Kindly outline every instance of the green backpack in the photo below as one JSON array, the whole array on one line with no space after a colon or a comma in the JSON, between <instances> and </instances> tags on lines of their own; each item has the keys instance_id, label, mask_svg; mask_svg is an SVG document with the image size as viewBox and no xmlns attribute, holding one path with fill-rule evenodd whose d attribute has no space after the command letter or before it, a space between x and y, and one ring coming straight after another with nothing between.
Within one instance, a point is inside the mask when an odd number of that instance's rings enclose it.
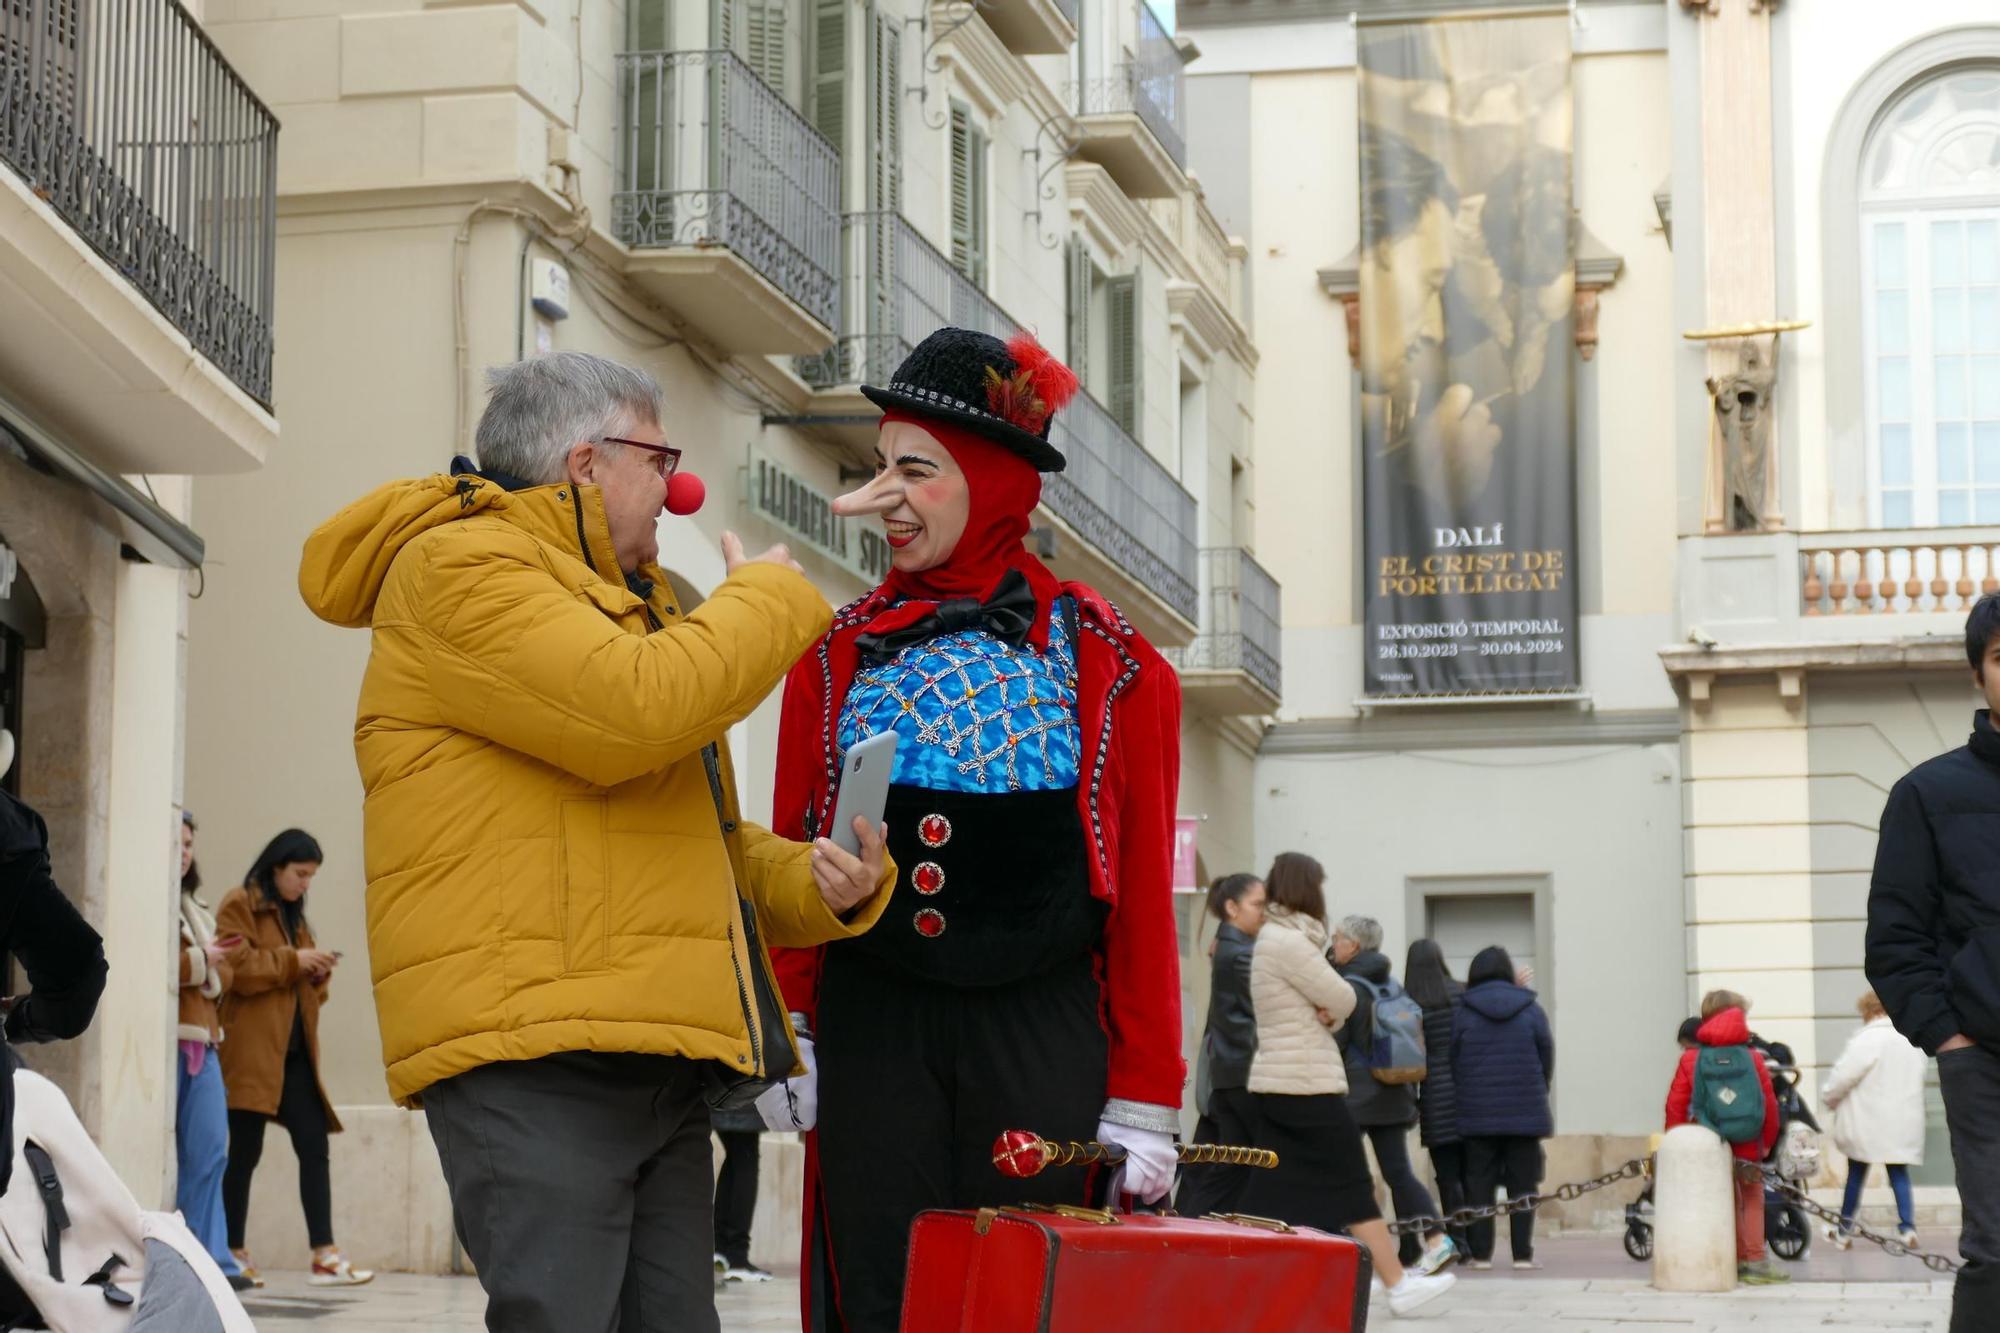
<instances>
[{"instance_id":1,"label":"green backpack","mask_svg":"<svg viewBox=\"0 0 2000 1333\"><path fill-rule=\"evenodd\" d=\"M1733 1145L1758 1141L1765 1123L1766 1109L1762 1085L1752 1051L1745 1045L1701 1048L1696 1061L1691 1104L1693 1119Z\"/></svg>"}]
</instances>

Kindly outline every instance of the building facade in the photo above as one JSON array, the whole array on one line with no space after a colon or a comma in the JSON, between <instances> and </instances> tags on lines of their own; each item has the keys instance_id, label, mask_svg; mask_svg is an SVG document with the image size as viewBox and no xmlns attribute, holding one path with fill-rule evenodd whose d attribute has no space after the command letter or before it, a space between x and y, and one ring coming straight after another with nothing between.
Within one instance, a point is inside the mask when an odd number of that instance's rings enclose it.
<instances>
[{"instance_id":1,"label":"building facade","mask_svg":"<svg viewBox=\"0 0 2000 1333\"><path fill-rule=\"evenodd\" d=\"M1910 765L1963 741L1975 703L1959 636L1969 599L2000 586L1990 568L1999 530L2000 377L1994 160L2000 29L1989 6L1948 1L1899 9L1721 0L1569 5L1571 146L1575 521L1581 688L1553 697L1372 698L1364 684L1364 510L1359 332L1370 318L1354 271L1361 227L1357 50L1374 25L1539 14L1532 8L1390 0L1182 0L1179 30L1203 51L1188 75L1192 159L1221 224L1247 241L1259 335L1257 507L1261 557L1284 586L1285 699L1256 762L1258 860L1297 846L1327 862L1335 909L1378 916L1395 958L1413 937L1435 935L1457 964L1489 942L1531 959L1559 1046L1549 1180L1571 1180L1631 1157L1659 1124L1677 1023L1711 986L1744 991L1761 1034L1791 1043L1815 1088L1854 1025L1874 831L1887 789ZM1934 1094L1929 1203L1949 1208L1951 1169Z\"/></svg>"},{"instance_id":2,"label":"building facade","mask_svg":"<svg viewBox=\"0 0 2000 1333\"><path fill-rule=\"evenodd\" d=\"M120 1173L147 1206L170 1205L174 1194L175 1006L187 609L201 587L205 545L189 506L191 476L256 470L278 447L271 386L276 119L203 38L197 17L170 0L115 5L97 0L17 0L0 9L0 725L18 741L12 765L0 759L0 783L46 818L56 880L105 939L111 978L92 1027L77 1041L23 1053L62 1085ZM157 77L145 87L128 76L142 67Z\"/></svg>"},{"instance_id":3,"label":"building facade","mask_svg":"<svg viewBox=\"0 0 2000 1333\"><path fill-rule=\"evenodd\" d=\"M1186 168L1183 46L1133 0L1023 0L989 8L887 0L647 0L430 5L385 0L212 0L209 32L288 124L278 167L277 305L288 328L275 373L291 438L263 475L201 481L193 502L210 543L209 593L191 612L187 772L212 863L244 866L279 828L305 826L329 852L310 904L319 935L350 958L321 1030L328 1086L349 1131L334 1142L336 1230L358 1263L442 1272L455 1264L448 1207L422 1118L389 1105L365 974L360 805L350 734L368 638L316 623L293 587L300 543L332 511L383 480L441 470L470 444L484 367L555 348L591 351L646 367L664 384L668 435L710 487L700 515L662 522L662 560L693 601L723 577L718 536L735 528L752 547L785 540L835 606L875 584L888 563L879 532L834 518L827 504L870 468L875 411L861 395L934 327L1030 328L1077 367L1088 391L1056 423L1069 469L1048 482L1032 541L1058 573L1100 587L1184 669L1182 806L1205 870L1246 865L1254 850L1250 794L1258 727L1279 697L1278 586L1253 556L1256 353L1249 332L1245 261ZM267 1154L252 1208L251 1245L279 1266L304 1253L286 1153ZM770 1264L796 1258L797 1144L771 1139L756 1256ZM749 817L768 819L777 722L774 698L731 736ZM1182 910L1192 941L1196 896Z\"/></svg>"}]
</instances>

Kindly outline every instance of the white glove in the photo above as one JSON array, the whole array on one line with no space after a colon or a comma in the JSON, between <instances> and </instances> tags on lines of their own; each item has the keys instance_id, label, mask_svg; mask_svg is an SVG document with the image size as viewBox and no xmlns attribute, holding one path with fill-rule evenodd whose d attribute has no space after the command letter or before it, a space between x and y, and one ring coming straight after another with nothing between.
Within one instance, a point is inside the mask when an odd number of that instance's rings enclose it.
<instances>
[{"instance_id":1,"label":"white glove","mask_svg":"<svg viewBox=\"0 0 2000 1333\"><path fill-rule=\"evenodd\" d=\"M754 1105L769 1130L780 1132L798 1132L814 1129L817 1116L817 1073L814 1046L811 1038L800 1035L797 1039L800 1057L806 1072L773 1085L757 1098Z\"/></svg>"},{"instance_id":2,"label":"white glove","mask_svg":"<svg viewBox=\"0 0 2000 1333\"><path fill-rule=\"evenodd\" d=\"M1096 1133L1100 1143L1123 1147L1127 1154L1118 1176L1114 1178L1111 1195L1114 1200L1120 1191L1130 1194L1144 1203L1153 1203L1164 1197L1173 1183L1177 1163L1176 1146L1172 1135L1101 1120Z\"/></svg>"}]
</instances>

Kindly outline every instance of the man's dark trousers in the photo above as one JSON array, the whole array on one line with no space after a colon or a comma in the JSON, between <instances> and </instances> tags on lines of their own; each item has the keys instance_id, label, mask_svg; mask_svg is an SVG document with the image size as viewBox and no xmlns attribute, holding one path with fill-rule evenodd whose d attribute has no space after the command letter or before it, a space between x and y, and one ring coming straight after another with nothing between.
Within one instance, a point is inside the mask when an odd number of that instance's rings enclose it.
<instances>
[{"instance_id":1,"label":"man's dark trousers","mask_svg":"<svg viewBox=\"0 0 2000 1333\"><path fill-rule=\"evenodd\" d=\"M457 1232L488 1296L487 1327L497 1333L710 1333L718 1329L712 1262L712 1153L697 1064L675 1057L571 1051L536 1060L487 1064L427 1087L422 1098L452 1198Z\"/></svg>"},{"instance_id":2,"label":"man's dark trousers","mask_svg":"<svg viewBox=\"0 0 2000 1333\"><path fill-rule=\"evenodd\" d=\"M1951 1333L1989 1333L2000 1326L2000 1055L1982 1045L1949 1051L1937 1056L1941 1089L1947 1116L1962 1214L1960 1253L1966 1263L1956 1279Z\"/></svg>"}]
</instances>

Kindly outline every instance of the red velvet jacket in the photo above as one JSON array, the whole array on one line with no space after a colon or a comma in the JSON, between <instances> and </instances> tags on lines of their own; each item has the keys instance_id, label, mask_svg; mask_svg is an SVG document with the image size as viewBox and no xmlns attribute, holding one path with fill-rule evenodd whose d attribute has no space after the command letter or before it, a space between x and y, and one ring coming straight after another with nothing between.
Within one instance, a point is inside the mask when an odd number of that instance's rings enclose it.
<instances>
[{"instance_id":1,"label":"red velvet jacket","mask_svg":"<svg viewBox=\"0 0 2000 1333\"><path fill-rule=\"evenodd\" d=\"M1105 990L1103 1013L1109 1039L1108 1097L1178 1108L1186 1076L1181 1041L1178 944L1171 899L1171 854L1179 769L1180 692L1177 674L1108 601L1083 584L1064 584L1078 611L1078 710L1082 744L1079 801L1084 826L1094 835L1090 867L1093 894L1110 907L1100 954ZM838 713L860 661L855 639L886 598L880 589L836 614L831 631L792 669L785 688L779 735L773 830L796 840L825 835L837 778L835 748ZM789 1008L811 1015L815 1009L820 949L771 951Z\"/></svg>"},{"instance_id":2,"label":"red velvet jacket","mask_svg":"<svg viewBox=\"0 0 2000 1333\"><path fill-rule=\"evenodd\" d=\"M1764 1126L1757 1140L1731 1145L1733 1156L1753 1163L1764 1159L1775 1145L1779 1132L1780 1111L1774 1089L1762 1054L1753 1049L1752 1053L1765 1101ZM1683 1050L1671 1085L1666 1106L1666 1128L1692 1122L1691 1102L1698 1050ZM1697 1041L1708 1047L1747 1045L1750 1035L1745 1013L1737 1007L1720 1011L1704 1022L1697 1032Z\"/></svg>"}]
</instances>

